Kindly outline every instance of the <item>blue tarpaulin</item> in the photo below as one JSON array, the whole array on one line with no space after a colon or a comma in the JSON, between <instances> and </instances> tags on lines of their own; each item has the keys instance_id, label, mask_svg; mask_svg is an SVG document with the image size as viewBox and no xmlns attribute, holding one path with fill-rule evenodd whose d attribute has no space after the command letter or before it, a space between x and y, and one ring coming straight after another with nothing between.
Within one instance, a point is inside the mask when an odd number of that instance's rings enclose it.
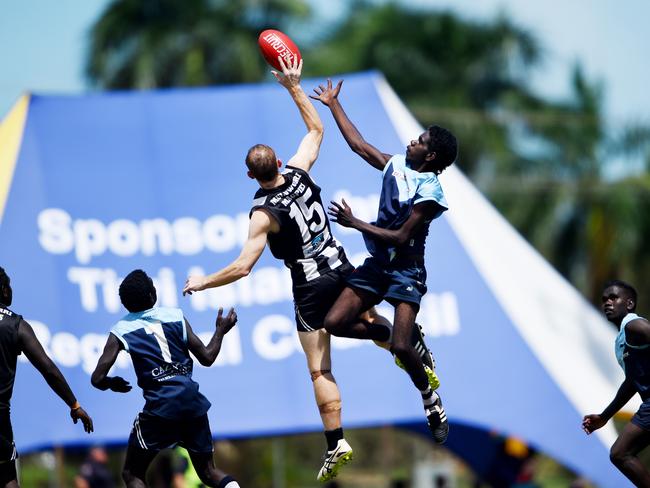
<instances>
[{"instance_id":1,"label":"blue tarpaulin","mask_svg":"<svg viewBox=\"0 0 650 488\"><path fill-rule=\"evenodd\" d=\"M225 287L182 297L180 293L187 274L216 271L237 256L245 239L255 182L247 177L244 159L248 147L259 142L271 145L284 162L292 156L306 130L288 94L276 83L203 89L107 93L78 96L28 96L5 120L0 131L17 133L15 156L3 158L0 182L7 189L0 224L0 263L13 279L14 310L30 322L95 422L95 433L89 436L69 420L68 412L31 365L20 363L12 406L12 419L19 452L52 445L125 442L143 400L137 387L127 395L93 390L89 380L110 328L124 313L116 291L121 278L134 268L143 268L156 280L160 305L182 307L194 330L210 337L218 306L237 308L239 326L229 335L215 367L204 368L195 363L195 376L212 405L209 415L215 437L228 438L321 430L305 359L296 337L289 272L266 251L249 277ZM451 422L517 436L603 486L620 486L624 481L608 461L607 448L614 432L587 438L579 427L583 414L602 410L620 379L608 343L613 334L591 308L503 221L454 167L441 176L451 210L431 225L427 246L428 291L419 314L443 382L440 390ZM394 365L389 354L370 343L334 339L333 370L342 392L344 426L354 427L425 422L421 402L407 375ZM367 139L386 153L399 153L419 130L379 74L347 75L341 96L345 109ZM366 220L374 219L382 174L359 159L347 147L325 107L318 107L326 128L321 155L312 172L325 200L346 198L356 215ZM366 253L360 234L332 227L354 261L359 262ZM129 358L124 354L113 371L135 383ZM512 301L522 292L527 293L521 311ZM384 304L380 310L392 318L392 309ZM487 225L492 227L479 236L472 235ZM306 80L306 90L320 81Z\"/></svg>"}]
</instances>

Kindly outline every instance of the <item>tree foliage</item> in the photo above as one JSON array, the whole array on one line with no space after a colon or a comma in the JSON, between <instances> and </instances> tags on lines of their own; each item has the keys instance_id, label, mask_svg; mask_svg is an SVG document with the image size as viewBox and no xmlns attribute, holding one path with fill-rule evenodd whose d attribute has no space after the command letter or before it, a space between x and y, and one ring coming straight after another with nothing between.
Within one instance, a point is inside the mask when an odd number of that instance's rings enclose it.
<instances>
[{"instance_id":1,"label":"tree foliage","mask_svg":"<svg viewBox=\"0 0 650 488\"><path fill-rule=\"evenodd\" d=\"M270 26L281 26L291 19L306 16L309 11L305 2L300 0L117 0L110 4L93 27L86 70L90 80L99 87L110 89L208 85L212 84L259 81L267 70L258 52L257 37L260 31Z\"/></svg>"},{"instance_id":2,"label":"tree foliage","mask_svg":"<svg viewBox=\"0 0 650 488\"><path fill-rule=\"evenodd\" d=\"M543 47L533 34L502 15L489 22L470 21L450 12L427 9L408 9L398 4L354 1L339 23L303 50L306 75L328 76L362 70L380 70L422 124L437 123L450 128L460 138L459 164L508 219L567 277L596 302L603 280L617 276L637 284L642 297L650 292L650 256L645 236L650 235L650 180L645 172L612 171L619 161L644 160L650 170L650 126L630 123L613 131L602 111L603 86L587 78L578 64L572 74L572 93L564 100L547 100L531 90L530 75L541 66ZM260 30L269 27L290 29L309 16L306 2L298 0L115 0L92 28L87 70L90 79L101 88L143 88L260 81L268 71L255 43Z\"/></svg>"}]
</instances>

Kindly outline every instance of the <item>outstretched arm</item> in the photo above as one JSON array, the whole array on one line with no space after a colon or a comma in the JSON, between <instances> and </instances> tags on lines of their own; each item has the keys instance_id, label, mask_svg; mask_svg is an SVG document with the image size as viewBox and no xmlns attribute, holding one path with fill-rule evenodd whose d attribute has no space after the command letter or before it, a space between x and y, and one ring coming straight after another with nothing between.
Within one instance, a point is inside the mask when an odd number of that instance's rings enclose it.
<instances>
[{"instance_id":1,"label":"outstretched arm","mask_svg":"<svg viewBox=\"0 0 650 488\"><path fill-rule=\"evenodd\" d=\"M327 87L320 86L315 90L316 96L310 95L311 98L321 101L324 105L328 106L343 136L351 149L375 168L382 170L390 159L391 155L383 153L375 147L365 141L357 129L352 123L343 109L338 99L338 95L342 86L343 80L339 81L334 89L331 82L328 78Z\"/></svg>"},{"instance_id":2,"label":"outstretched arm","mask_svg":"<svg viewBox=\"0 0 650 488\"><path fill-rule=\"evenodd\" d=\"M582 429L588 434L602 427L631 399L636 392L632 381L626 378L619 388L612 402L599 414L591 414L587 415L583 418Z\"/></svg>"},{"instance_id":3,"label":"outstretched arm","mask_svg":"<svg viewBox=\"0 0 650 488\"><path fill-rule=\"evenodd\" d=\"M196 336L187 320L185 318L185 324L187 332L188 344L189 349L197 359L202 366L211 366L214 362L219 354L224 336L234 327L237 321L237 315L232 307L227 316L223 317L223 309L219 308L218 314L215 325L216 329L210 341L207 346Z\"/></svg>"},{"instance_id":4,"label":"outstretched arm","mask_svg":"<svg viewBox=\"0 0 650 488\"><path fill-rule=\"evenodd\" d=\"M302 67L302 59L299 63L294 56L291 66L286 66L281 56L278 59L283 69L283 74L273 71L273 75L277 78L280 84L286 88L297 106L307 129L307 133L303 138L295 155L288 161L287 165L293 166L304 170L309 171L318 157L320 147L323 137L323 124L315 108L306 95L300 84L300 79Z\"/></svg>"},{"instance_id":5,"label":"outstretched arm","mask_svg":"<svg viewBox=\"0 0 650 488\"><path fill-rule=\"evenodd\" d=\"M44 378L50 387L70 408L70 415L75 424L81 419L85 431L89 433L93 431L93 424L92 420L77 401L67 382L58 368L47 355L37 338L31 326L26 321L21 320L18 329L18 337L21 349L29 360Z\"/></svg>"},{"instance_id":6,"label":"outstretched arm","mask_svg":"<svg viewBox=\"0 0 650 488\"><path fill-rule=\"evenodd\" d=\"M271 217L268 213L262 210L255 210L252 215L249 226L249 234L247 239L238 258L234 261L224 268L208 276L192 276L187 279L183 291L183 295L210 288L222 286L238 280L248 275L261 255L267 242L267 234L272 231L277 231L278 225L277 221Z\"/></svg>"},{"instance_id":7,"label":"outstretched arm","mask_svg":"<svg viewBox=\"0 0 650 488\"><path fill-rule=\"evenodd\" d=\"M412 211L406 222L399 229L385 229L365 222L357 218L353 215L352 210L343 198L342 205L332 201L328 209L332 221L336 222L345 227L354 228L365 234L382 241L392 246L400 247L406 244L426 222L433 219L440 209L440 205L433 201L425 201L414 206Z\"/></svg>"},{"instance_id":8,"label":"outstretched arm","mask_svg":"<svg viewBox=\"0 0 650 488\"><path fill-rule=\"evenodd\" d=\"M126 380L119 376L109 377L108 372L115 362L119 353L123 348L123 346L116 336L111 333L108 338L101 356L95 369L91 377L91 384L96 388L103 390L111 389L112 391L125 393L131 390L131 386Z\"/></svg>"}]
</instances>

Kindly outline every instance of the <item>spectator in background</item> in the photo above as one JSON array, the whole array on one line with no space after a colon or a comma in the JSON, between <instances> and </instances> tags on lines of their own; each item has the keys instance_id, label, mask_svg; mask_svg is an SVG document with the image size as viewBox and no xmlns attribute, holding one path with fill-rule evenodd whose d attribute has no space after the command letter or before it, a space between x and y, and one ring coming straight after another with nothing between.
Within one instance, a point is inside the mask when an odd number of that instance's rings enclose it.
<instances>
[{"instance_id":1,"label":"spectator in background","mask_svg":"<svg viewBox=\"0 0 650 488\"><path fill-rule=\"evenodd\" d=\"M108 466L108 455L106 451L103 447L96 446L90 449L87 458L80 468L79 474L75 478L75 488L112 488L116 487L114 478Z\"/></svg>"}]
</instances>

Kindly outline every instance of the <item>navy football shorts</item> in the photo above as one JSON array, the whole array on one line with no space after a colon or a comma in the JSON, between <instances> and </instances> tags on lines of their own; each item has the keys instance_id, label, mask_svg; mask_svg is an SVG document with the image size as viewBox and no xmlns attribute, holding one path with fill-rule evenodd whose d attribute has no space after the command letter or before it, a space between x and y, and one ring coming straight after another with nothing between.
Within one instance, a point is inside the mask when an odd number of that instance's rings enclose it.
<instances>
[{"instance_id":1,"label":"navy football shorts","mask_svg":"<svg viewBox=\"0 0 650 488\"><path fill-rule=\"evenodd\" d=\"M650 431L650 399L646 399L642 404L639 409L632 418L631 422L641 428L647 431Z\"/></svg>"},{"instance_id":2,"label":"navy football shorts","mask_svg":"<svg viewBox=\"0 0 650 488\"><path fill-rule=\"evenodd\" d=\"M306 332L322 329L325 317L346 286L346 280L355 268L347 262L328 273L302 285L298 285L293 288L294 299L295 317L298 332Z\"/></svg>"},{"instance_id":3,"label":"navy football shorts","mask_svg":"<svg viewBox=\"0 0 650 488\"><path fill-rule=\"evenodd\" d=\"M370 257L349 276L347 283L350 287L368 291L377 296L377 304L383 299L394 305L399 302L413 303L419 309L421 298L427 292L426 281L426 271L423 262L411 261L406 260L395 263L386 264L373 257Z\"/></svg>"},{"instance_id":4,"label":"navy football shorts","mask_svg":"<svg viewBox=\"0 0 650 488\"><path fill-rule=\"evenodd\" d=\"M146 450L158 451L169 448L173 448L179 445L190 451L200 453L213 453L213 442L207 414L194 418L168 419L141 411L135 419L128 443L131 446Z\"/></svg>"}]
</instances>

